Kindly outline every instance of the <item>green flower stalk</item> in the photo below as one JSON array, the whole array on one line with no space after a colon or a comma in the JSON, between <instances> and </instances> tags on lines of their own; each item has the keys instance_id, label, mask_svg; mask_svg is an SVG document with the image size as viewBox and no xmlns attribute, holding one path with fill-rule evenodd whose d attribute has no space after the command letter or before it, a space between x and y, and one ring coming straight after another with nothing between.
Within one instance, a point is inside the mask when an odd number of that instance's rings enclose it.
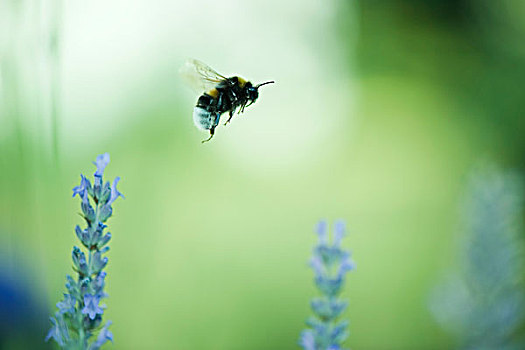
<instances>
[{"instance_id":1,"label":"green flower stalk","mask_svg":"<svg viewBox=\"0 0 525 350\"><path fill-rule=\"evenodd\" d=\"M94 185L81 173L81 183L73 189L73 198L78 194L81 199L81 205L82 215L86 223L86 228L75 227L75 232L86 252L75 246L72 253L73 268L77 274L76 278L67 275L66 290L63 300L56 304L58 309L51 319L52 327L49 331L46 340L53 339L64 349L85 349L94 350L99 349L108 340L113 341L113 336L109 328L111 321L107 321L100 330L105 306L100 304L100 300L109 296L104 292L106 272L102 270L107 266L108 258L103 255L110 249L107 245L111 238L111 233L104 231L107 227L106 222L111 216L113 211L112 205L117 198L123 196L117 189L117 183L121 179L117 176L111 184L103 181L103 173L110 160L109 155L106 153L98 156L94 163L97 169L94 175ZM98 336L93 339L99 329Z\"/></svg>"}]
</instances>

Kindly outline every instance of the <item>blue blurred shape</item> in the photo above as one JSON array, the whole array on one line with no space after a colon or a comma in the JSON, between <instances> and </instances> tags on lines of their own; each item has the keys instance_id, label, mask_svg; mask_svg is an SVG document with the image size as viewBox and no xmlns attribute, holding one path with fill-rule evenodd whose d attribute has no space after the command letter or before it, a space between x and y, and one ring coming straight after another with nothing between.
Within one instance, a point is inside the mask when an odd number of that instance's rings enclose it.
<instances>
[{"instance_id":1,"label":"blue blurred shape","mask_svg":"<svg viewBox=\"0 0 525 350\"><path fill-rule=\"evenodd\" d=\"M34 295L41 289L31 283L36 279L24 269L18 266L11 269L3 268L0 271L0 349L34 349L51 348L42 344L43 330L47 322L47 309L41 295ZM8 266L3 259L1 266Z\"/></svg>"},{"instance_id":2,"label":"blue blurred shape","mask_svg":"<svg viewBox=\"0 0 525 350\"><path fill-rule=\"evenodd\" d=\"M524 262L523 231L523 191L522 180L516 173L500 171L492 167L478 170L471 175L467 188L462 208L462 214L464 233L460 247L460 260L458 270L449 274L445 279L433 292L430 307L436 319L444 328L457 336L463 349L525 349L525 343L519 332L525 318L525 303L523 283Z\"/></svg>"}]
</instances>

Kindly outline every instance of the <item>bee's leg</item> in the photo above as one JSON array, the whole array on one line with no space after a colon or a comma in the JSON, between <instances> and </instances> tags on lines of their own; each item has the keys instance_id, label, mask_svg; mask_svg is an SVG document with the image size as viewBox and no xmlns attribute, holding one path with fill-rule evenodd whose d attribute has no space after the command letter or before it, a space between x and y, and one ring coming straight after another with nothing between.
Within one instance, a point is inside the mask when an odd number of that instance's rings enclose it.
<instances>
[{"instance_id":1,"label":"bee's leg","mask_svg":"<svg viewBox=\"0 0 525 350\"><path fill-rule=\"evenodd\" d=\"M210 130L210 137L207 139L200 142L203 143L210 141L213 138L214 134L215 126L213 126Z\"/></svg>"},{"instance_id":2,"label":"bee's leg","mask_svg":"<svg viewBox=\"0 0 525 350\"><path fill-rule=\"evenodd\" d=\"M234 113L235 113L235 109L234 108L229 111L229 116L228 120L223 124L226 125L230 122L232 118Z\"/></svg>"},{"instance_id":3,"label":"bee's leg","mask_svg":"<svg viewBox=\"0 0 525 350\"><path fill-rule=\"evenodd\" d=\"M246 104L245 102L244 104L243 104L240 106L238 114L244 113L244 110L247 105Z\"/></svg>"},{"instance_id":4,"label":"bee's leg","mask_svg":"<svg viewBox=\"0 0 525 350\"><path fill-rule=\"evenodd\" d=\"M216 118L214 122L213 129L219 124L221 114L220 113L216 113Z\"/></svg>"},{"instance_id":5,"label":"bee's leg","mask_svg":"<svg viewBox=\"0 0 525 350\"><path fill-rule=\"evenodd\" d=\"M202 141L202 143L210 141L213 138L215 129L219 122L221 114L220 113L216 113L216 118L213 125L210 130L210 137L207 139Z\"/></svg>"}]
</instances>

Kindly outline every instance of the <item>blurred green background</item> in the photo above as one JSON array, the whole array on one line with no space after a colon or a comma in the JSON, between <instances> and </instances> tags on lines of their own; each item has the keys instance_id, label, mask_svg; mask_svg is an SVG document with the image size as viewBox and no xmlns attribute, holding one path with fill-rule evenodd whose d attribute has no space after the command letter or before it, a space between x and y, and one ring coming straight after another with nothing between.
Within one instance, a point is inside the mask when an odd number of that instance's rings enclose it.
<instances>
[{"instance_id":1,"label":"blurred green background","mask_svg":"<svg viewBox=\"0 0 525 350\"><path fill-rule=\"evenodd\" d=\"M503 167L522 169L525 156L525 45L525 6L523 0L259 1L222 0L189 3L158 0L125 2L89 1L7 1L0 3L0 237L2 270L23 280L45 315L33 318L36 349L50 327L47 318L64 291L65 273L71 273L71 247L77 243L73 228L79 222L79 200L71 198L71 188L79 183L79 173L92 174L96 155L107 151L112 155L107 175L123 177L119 188L127 198L117 203L108 227L113 235L107 281L107 319L113 320L114 349L294 349L309 311L309 299L316 293L307 261L316 239L312 229L319 218L345 218L350 234L343 245L352 250L358 268L349 275L343 296L349 299L350 336L346 344L354 349L448 349L456 343L433 320L427 308L429 292L454 258L458 221L458 204L468 171L478 162L490 159ZM226 127L219 127L212 142L200 144L207 135L193 127L192 112L197 96L183 86L177 72L187 57L197 57L225 75L240 75L254 82L276 80L276 84L261 88L260 99ZM28 345L27 327L22 333L11 332L7 344L13 347Z\"/></svg>"}]
</instances>

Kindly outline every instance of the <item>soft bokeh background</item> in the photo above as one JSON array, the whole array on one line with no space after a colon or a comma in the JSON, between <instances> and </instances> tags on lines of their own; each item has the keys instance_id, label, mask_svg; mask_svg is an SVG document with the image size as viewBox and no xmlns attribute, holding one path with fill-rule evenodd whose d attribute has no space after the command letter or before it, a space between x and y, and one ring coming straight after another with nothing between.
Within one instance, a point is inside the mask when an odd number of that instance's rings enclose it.
<instances>
[{"instance_id":1,"label":"soft bokeh background","mask_svg":"<svg viewBox=\"0 0 525 350\"><path fill-rule=\"evenodd\" d=\"M166 0L109 1L8 0L0 2L0 247L3 279L24 292L20 305L34 305L25 325L2 335L6 347L38 348L49 326L47 318L64 290L65 274L71 272L70 250L77 243L73 228L80 220L78 199L71 199L71 188L79 182L79 173L93 173L90 163L99 153L110 152L109 176L121 175L120 189L127 198L117 203L109 228L113 234L108 272L107 318L113 320L114 349L294 349L305 318L310 314L308 300L315 292L307 262L315 237L312 230L318 218L345 218L351 235L343 244L353 251L357 267L349 276L343 296L349 300L350 337L346 344L354 349L448 349L456 342L437 325L427 308L429 292L454 259L458 222L458 206L467 174L476 163L489 159L505 168L522 169L525 152L525 45L525 6L523 0L392 0L388 1L296 0L175 2ZM195 128L190 116L197 96L181 84L177 71L187 57L197 57L225 75L237 74L256 82L274 79L276 84L261 88L260 100L226 127L219 127L211 143L199 143L208 136ZM26 315L2 309L2 324L12 324L13 314Z\"/></svg>"}]
</instances>

